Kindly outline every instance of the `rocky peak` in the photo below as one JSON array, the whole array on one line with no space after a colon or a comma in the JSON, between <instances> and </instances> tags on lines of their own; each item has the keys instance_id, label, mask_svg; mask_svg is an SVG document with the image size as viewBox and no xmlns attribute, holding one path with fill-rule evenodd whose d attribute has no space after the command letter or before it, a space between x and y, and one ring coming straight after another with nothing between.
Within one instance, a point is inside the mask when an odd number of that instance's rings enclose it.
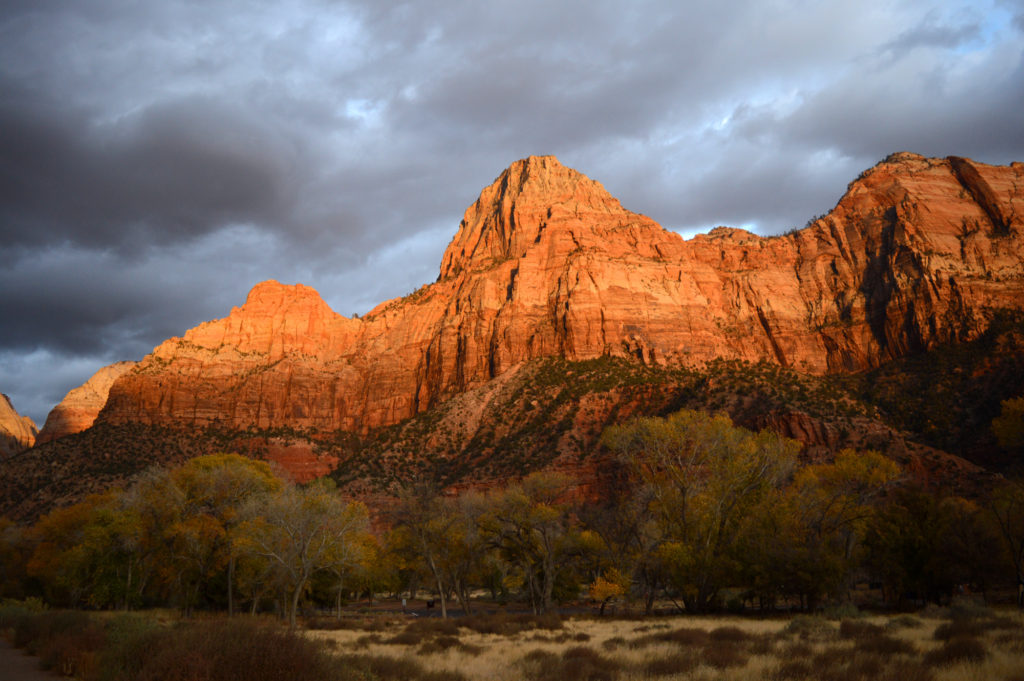
<instances>
[{"instance_id":1,"label":"rocky peak","mask_svg":"<svg viewBox=\"0 0 1024 681\"><path fill-rule=\"evenodd\" d=\"M494 264L513 258L521 257L530 246L538 242L545 229L571 222L586 222L594 218L599 222L606 222L610 216L637 217L623 209L619 201L610 195L601 184L572 169L561 164L555 156L532 156L515 162L499 175L493 183L482 191L476 202L467 209L456 234L443 255L439 279L443 280L468 270L484 269Z\"/></svg>"},{"instance_id":2,"label":"rocky peak","mask_svg":"<svg viewBox=\"0 0 1024 681\"><path fill-rule=\"evenodd\" d=\"M31 447L35 443L37 432L35 424L29 417L20 415L15 409L9 398L6 394L0 394L0 457L6 457L20 452Z\"/></svg>"},{"instance_id":3,"label":"rocky peak","mask_svg":"<svg viewBox=\"0 0 1024 681\"><path fill-rule=\"evenodd\" d=\"M232 308L229 317L202 324L186 333L183 342L208 350L230 347L242 353L254 353L279 357L289 353L321 354L328 349L328 339L337 326L358 323L335 313L313 288L300 284L286 285L273 280L268 280L253 286L243 306ZM181 339L171 339L170 354L181 354ZM166 343L155 351L159 355Z\"/></svg>"},{"instance_id":4,"label":"rocky peak","mask_svg":"<svg viewBox=\"0 0 1024 681\"><path fill-rule=\"evenodd\" d=\"M41 444L68 435L83 431L92 425L105 404L111 387L116 380L136 366L136 361L122 361L101 368L82 385L69 391L59 404L51 410L42 429L39 433L36 443Z\"/></svg>"}]
</instances>

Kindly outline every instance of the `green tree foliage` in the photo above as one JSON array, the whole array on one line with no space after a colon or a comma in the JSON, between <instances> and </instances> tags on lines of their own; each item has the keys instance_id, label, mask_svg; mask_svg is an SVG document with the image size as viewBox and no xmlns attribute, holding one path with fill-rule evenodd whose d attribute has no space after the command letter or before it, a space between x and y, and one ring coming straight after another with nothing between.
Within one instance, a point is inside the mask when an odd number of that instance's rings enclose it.
<instances>
[{"instance_id":1,"label":"green tree foliage","mask_svg":"<svg viewBox=\"0 0 1024 681\"><path fill-rule=\"evenodd\" d=\"M888 601L898 604L909 598L920 602L929 601L938 602L965 584L983 590L994 571L1001 552L995 531L976 505L958 497L944 497L912 486L894 490L891 500L869 521L865 538L867 567L885 584Z\"/></svg>"},{"instance_id":2,"label":"green tree foliage","mask_svg":"<svg viewBox=\"0 0 1024 681\"><path fill-rule=\"evenodd\" d=\"M34 547L27 565L27 573L41 581L46 596L51 602L71 606L90 605L96 607L122 606L126 608L137 602L142 586L139 582L140 569L135 547L141 539L142 527L136 514L121 503L122 499L117 490L101 495L94 495L75 505L54 511L41 519L30 531Z\"/></svg>"},{"instance_id":3,"label":"green tree foliage","mask_svg":"<svg viewBox=\"0 0 1024 681\"><path fill-rule=\"evenodd\" d=\"M299 603L313 575L322 570L356 565L362 556L363 538L368 531L368 512L362 503L344 503L329 480L322 480L303 488L284 486L247 507L247 520L241 528L242 543L254 554L265 558L272 567L274 578L286 590L288 597L288 617L290 629L296 626Z\"/></svg>"},{"instance_id":4,"label":"green tree foliage","mask_svg":"<svg viewBox=\"0 0 1024 681\"><path fill-rule=\"evenodd\" d=\"M232 454L215 454L192 459L176 469L154 471L140 481L129 494L129 504L147 527L146 536L160 540L146 547L149 557L156 562L159 577L187 614L208 597L211 585L226 573L226 600L229 612L234 610L234 577L238 556L238 531L242 521L241 510L250 500L260 498L282 487L282 481L273 475L267 463Z\"/></svg>"},{"instance_id":5,"label":"green tree foliage","mask_svg":"<svg viewBox=\"0 0 1024 681\"><path fill-rule=\"evenodd\" d=\"M570 559L579 554L579 544L576 529L572 521L571 503L566 499L570 482L564 475L549 473L534 473L503 490L499 490L488 497L485 511L480 516L479 523L484 539L509 568L508 573L511 582L519 582L524 586L535 613L547 613L553 608L556 583L560 573L571 568Z\"/></svg>"},{"instance_id":6,"label":"green tree foliage","mask_svg":"<svg viewBox=\"0 0 1024 681\"><path fill-rule=\"evenodd\" d=\"M0 598L24 598L27 578L26 566L30 556L30 551L25 529L7 518L0 516Z\"/></svg>"},{"instance_id":7,"label":"green tree foliage","mask_svg":"<svg viewBox=\"0 0 1024 681\"><path fill-rule=\"evenodd\" d=\"M791 483L783 489L772 490L764 496L747 529L742 552L749 582L759 596L771 603L778 595L797 596L805 607L812 609L825 594L839 592L857 561L856 551L879 498L897 478L900 472L896 464L873 451L859 452L844 449L832 462L806 466L796 471Z\"/></svg>"},{"instance_id":8,"label":"green tree foliage","mask_svg":"<svg viewBox=\"0 0 1024 681\"><path fill-rule=\"evenodd\" d=\"M1024 397L1019 397L1001 402L1001 414L992 421L992 429L1001 447L1011 450L1024 449Z\"/></svg>"},{"instance_id":9,"label":"green tree foliage","mask_svg":"<svg viewBox=\"0 0 1024 681\"><path fill-rule=\"evenodd\" d=\"M390 543L394 550L426 568L429 578L437 591L443 619L448 616L448 601L450 592L455 594L465 612L472 611L468 595L471 581L480 572L483 543L477 522L481 506L476 499L443 497L430 487L409 489L401 499L395 514L395 526L390 536Z\"/></svg>"},{"instance_id":10,"label":"green tree foliage","mask_svg":"<svg viewBox=\"0 0 1024 681\"><path fill-rule=\"evenodd\" d=\"M724 414L710 417L697 412L683 410L665 418L645 418L607 429L602 441L634 468L651 492L650 510L657 520L664 539L659 552L672 583L681 594L688 609L700 612L708 609L714 601L720 588L739 573L734 551L742 524L768 491L781 486L793 470L799 445L768 431L756 433L737 427Z\"/></svg>"},{"instance_id":11,"label":"green tree foliage","mask_svg":"<svg viewBox=\"0 0 1024 681\"><path fill-rule=\"evenodd\" d=\"M1024 607L1024 480L1006 480L994 490L989 499L989 512L995 523L1003 543L1005 553L1013 567L1018 588L1018 607Z\"/></svg>"}]
</instances>

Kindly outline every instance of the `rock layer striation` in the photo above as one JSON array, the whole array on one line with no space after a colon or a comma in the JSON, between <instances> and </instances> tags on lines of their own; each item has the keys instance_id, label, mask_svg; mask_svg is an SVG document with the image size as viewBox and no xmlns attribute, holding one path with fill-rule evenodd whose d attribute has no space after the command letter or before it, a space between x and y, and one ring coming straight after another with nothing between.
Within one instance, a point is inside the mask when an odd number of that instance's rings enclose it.
<instances>
[{"instance_id":1,"label":"rock layer striation","mask_svg":"<svg viewBox=\"0 0 1024 681\"><path fill-rule=\"evenodd\" d=\"M224 319L208 322L164 343L113 383L99 422L216 425L234 428L283 426L358 431L398 422L490 380L531 359L555 355L574 361L602 356L630 356L648 364L697 366L716 358L769 362L813 374L859 371L938 344L975 339L1001 311L1024 309L1024 164L991 166L960 158L934 159L900 152L859 176L830 213L794 233L770 238L721 227L687 241L644 216L624 209L600 184L548 157L530 157L510 165L470 206L443 257L438 280L405 297L380 304L362 319L339 316L311 288L263 281Z\"/></svg>"}]
</instances>

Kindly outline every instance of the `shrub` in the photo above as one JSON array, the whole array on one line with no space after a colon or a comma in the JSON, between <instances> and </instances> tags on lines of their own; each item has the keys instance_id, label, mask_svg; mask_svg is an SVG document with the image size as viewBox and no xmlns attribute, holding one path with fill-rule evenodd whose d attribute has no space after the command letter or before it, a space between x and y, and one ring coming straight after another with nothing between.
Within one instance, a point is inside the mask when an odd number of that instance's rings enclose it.
<instances>
[{"instance_id":1,"label":"shrub","mask_svg":"<svg viewBox=\"0 0 1024 681\"><path fill-rule=\"evenodd\" d=\"M691 652L678 652L667 656L648 660L641 667L641 671L644 676L649 678L654 677L675 675L690 672L699 665L699 657Z\"/></svg>"},{"instance_id":2,"label":"shrub","mask_svg":"<svg viewBox=\"0 0 1024 681\"><path fill-rule=\"evenodd\" d=\"M923 626L923 622L916 616L908 614L902 614L892 618L887 622L886 627L894 630L905 629L919 628Z\"/></svg>"},{"instance_id":3,"label":"shrub","mask_svg":"<svg viewBox=\"0 0 1024 681\"><path fill-rule=\"evenodd\" d=\"M623 646L626 645L626 641L623 637L619 636L609 638L602 643L602 647L607 650L611 651Z\"/></svg>"},{"instance_id":4,"label":"shrub","mask_svg":"<svg viewBox=\"0 0 1024 681\"><path fill-rule=\"evenodd\" d=\"M736 643L748 642L752 638L750 634L735 626L721 626L711 631L708 635L712 641L726 641Z\"/></svg>"},{"instance_id":5,"label":"shrub","mask_svg":"<svg viewBox=\"0 0 1024 681\"><path fill-rule=\"evenodd\" d=\"M464 643L454 636L441 636L425 642L417 649L417 654L424 655L439 653L444 652L453 648L457 648L464 653L472 655L478 655L484 650L480 647Z\"/></svg>"},{"instance_id":6,"label":"shrub","mask_svg":"<svg viewBox=\"0 0 1024 681\"><path fill-rule=\"evenodd\" d=\"M949 607L949 611L948 615L952 620L963 619L970 619L987 618L992 617L993 613L991 609L982 602L968 598L960 597L953 600Z\"/></svg>"},{"instance_id":7,"label":"shrub","mask_svg":"<svg viewBox=\"0 0 1024 681\"><path fill-rule=\"evenodd\" d=\"M459 625L455 620L440 618L421 618L413 620L406 626L405 631L421 633L425 635L438 635L457 636L459 633Z\"/></svg>"},{"instance_id":8,"label":"shrub","mask_svg":"<svg viewBox=\"0 0 1024 681\"><path fill-rule=\"evenodd\" d=\"M822 613L825 618L831 620L842 620L858 618L863 616L859 609L855 604L848 602L835 604L825 608Z\"/></svg>"},{"instance_id":9,"label":"shrub","mask_svg":"<svg viewBox=\"0 0 1024 681\"><path fill-rule=\"evenodd\" d=\"M391 623L387 620L375 617L367 618L356 618L319 617L307 619L306 628L312 630L357 630L375 632L385 631Z\"/></svg>"},{"instance_id":10,"label":"shrub","mask_svg":"<svg viewBox=\"0 0 1024 681\"><path fill-rule=\"evenodd\" d=\"M855 621L846 619L841 621L839 628L839 637L845 639L855 639L868 637L879 636L883 634L883 628L879 626L866 622Z\"/></svg>"},{"instance_id":11,"label":"shrub","mask_svg":"<svg viewBox=\"0 0 1024 681\"><path fill-rule=\"evenodd\" d=\"M458 625L481 634L512 635L525 631L537 629L552 631L563 629L561 617L555 613L543 615L519 614L510 615L502 613L482 615L474 615L463 617L458 620Z\"/></svg>"},{"instance_id":12,"label":"shrub","mask_svg":"<svg viewBox=\"0 0 1024 681\"><path fill-rule=\"evenodd\" d=\"M828 621L821 617L805 615L798 615L791 620L782 631L786 634L794 634L798 635L802 638L817 637L827 637L832 635L835 631L832 625Z\"/></svg>"},{"instance_id":13,"label":"shrub","mask_svg":"<svg viewBox=\"0 0 1024 681\"><path fill-rule=\"evenodd\" d=\"M253 681L291 681L298 678L313 681L331 681L353 678L350 668L334 664L326 652L314 641L278 628L239 619L231 619L185 624L161 631L152 639L133 681L190 681L196 679L207 681L233 681L237 679L249 679Z\"/></svg>"},{"instance_id":14,"label":"shrub","mask_svg":"<svg viewBox=\"0 0 1024 681\"><path fill-rule=\"evenodd\" d=\"M32 654L38 654L42 645L47 641L65 632L85 629L90 623L90 618L86 613L75 611L53 611L37 614L29 614L18 619L14 627L14 646L24 648Z\"/></svg>"},{"instance_id":15,"label":"shrub","mask_svg":"<svg viewBox=\"0 0 1024 681\"><path fill-rule=\"evenodd\" d=\"M988 652L983 642L974 637L962 636L945 641L940 648L930 651L924 656L924 663L933 666L947 666L963 662L981 662L988 656Z\"/></svg>"},{"instance_id":16,"label":"shrub","mask_svg":"<svg viewBox=\"0 0 1024 681\"><path fill-rule=\"evenodd\" d=\"M617 678L619 666L617 662L587 647L580 646L567 649L561 656L542 650L534 650L523 657L519 663L525 678L531 681L612 681Z\"/></svg>"},{"instance_id":17,"label":"shrub","mask_svg":"<svg viewBox=\"0 0 1024 681\"><path fill-rule=\"evenodd\" d=\"M910 655L917 652L916 648L911 642L882 634L866 636L857 639L855 646L855 650L885 657L889 657L902 654Z\"/></svg>"},{"instance_id":18,"label":"shrub","mask_svg":"<svg viewBox=\"0 0 1024 681\"><path fill-rule=\"evenodd\" d=\"M423 678L424 672L422 666L413 660L382 655L352 654L339 656L335 660L336 665L348 670L350 679L378 679L382 681L404 681Z\"/></svg>"},{"instance_id":19,"label":"shrub","mask_svg":"<svg viewBox=\"0 0 1024 681\"><path fill-rule=\"evenodd\" d=\"M64 676L82 677L93 673L97 666L98 659L105 642L105 633L100 625L94 622L90 622L82 628L61 631L34 643L40 659L40 666L44 669L54 671Z\"/></svg>"},{"instance_id":20,"label":"shrub","mask_svg":"<svg viewBox=\"0 0 1024 681\"><path fill-rule=\"evenodd\" d=\"M933 633L933 637L937 640L947 641L954 638L967 637L975 637L981 635L984 631L985 627L981 622L971 619L956 619L939 625Z\"/></svg>"},{"instance_id":21,"label":"shrub","mask_svg":"<svg viewBox=\"0 0 1024 681\"><path fill-rule=\"evenodd\" d=\"M720 670L732 667L740 667L745 665L750 657L741 646L729 641L711 641L703 649L701 655L702 662L709 666Z\"/></svg>"}]
</instances>

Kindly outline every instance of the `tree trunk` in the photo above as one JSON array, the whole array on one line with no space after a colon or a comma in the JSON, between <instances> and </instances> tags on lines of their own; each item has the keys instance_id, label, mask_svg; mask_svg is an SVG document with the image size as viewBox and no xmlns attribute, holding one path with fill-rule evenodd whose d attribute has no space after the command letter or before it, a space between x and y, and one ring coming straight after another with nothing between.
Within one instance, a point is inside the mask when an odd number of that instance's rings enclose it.
<instances>
[{"instance_id":1,"label":"tree trunk","mask_svg":"<svg viewBox=\"0 0 1024 681\"><path fill-rule=\"evenodd\" d=\"M441 604L442 618L445 619L447 618L447 605L445 593L440 577L438 576L436 579L440 603Z\"/></svg>"},{"instance_id":2,"label":"tree trunk","mask_svg":"<svg viewBox=\"0 0 1024 681\"><path fill-rule=\"evenodd\" d=\"M233 555L229 561L227 577L228 612L229 617L233 616L234 611L233 588L233 576L235 568L235 558Z\"/></svg>"},{"instance_id":3,"label":"tree trunk","mask_svg":"<svg viewBox=\"0 0 1024 681\"><path fill-rule=\"evenodd\" d=\"M289 631L295 631L297 624L297 608L305 583L305 579L296 586L296 587L292 595L289 616Z\"/></svg>"}]
</instances>

